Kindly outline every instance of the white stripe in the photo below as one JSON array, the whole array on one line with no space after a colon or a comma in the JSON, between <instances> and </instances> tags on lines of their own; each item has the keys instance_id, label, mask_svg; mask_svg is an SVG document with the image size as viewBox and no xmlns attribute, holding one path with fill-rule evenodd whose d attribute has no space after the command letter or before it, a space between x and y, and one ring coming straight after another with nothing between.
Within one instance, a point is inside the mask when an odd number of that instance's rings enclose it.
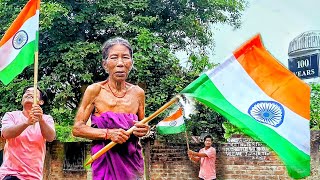
<instances>
[{"instance_id":1,"label":"white stripe","mask_svg":"<svg viewBox=\"0 0 320 180\"><path fill-rule=\"evenodd\" d=\"M213 70L206 73L211 80L219 90L222 94L232 105L243 113L249 115L248 112L249 107L256 101L274 101L279 102L268 96L254 81L247 73L233 55L217 68ZM285 112L283 123L278 127L273 127L273 126L264 124L273 130L286 139L299 149L306 153L306 154L310 154L310 134L309 121L294 112L282 104L280 103L283 107Z\"/></svg>"},{"instance_id":2,"label":"white stripe","mask_svg":"<svg viewBox=\"0 0 320 180\"><path fill-rule=\"evenodd\" d=\"M170 121L160 121L157 126L170 126L170 124L171 123L175 121L177 122L175 126L171 126L172 127L177 127L183 124L184 124L184 120L183 116L181 116L175 120Z\"/></svg>"},{"instance_id":3,"label":"white stripe","mask_svg":"<svg viewBox=\"0 0 320 180\"><path fill-rule=\"evenodd\" d=\"M11 37L7 42L0 47L0 71L1 71L11 63L16 57L19 53L21 49L15 49L12 45L12 41L13 37ZM38 31L39 27L39 10L37 10L36 13L36 15L31 17L26 21L25 22L19 30L25 30L28 35L28 41L25 45L35 40L36 38L36 31Z\"/></svg>"}]
</instances>

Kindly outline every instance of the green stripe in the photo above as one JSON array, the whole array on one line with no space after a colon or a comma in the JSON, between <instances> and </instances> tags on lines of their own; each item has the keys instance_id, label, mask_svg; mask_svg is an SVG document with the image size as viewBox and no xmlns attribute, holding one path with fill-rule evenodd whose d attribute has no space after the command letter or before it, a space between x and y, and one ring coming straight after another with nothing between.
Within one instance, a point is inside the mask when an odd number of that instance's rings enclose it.
<instances>
[{"instance_id":1,"label":"green stripe","mask_svg":"<svg viewBox=\"0 0 320 180\"><path fill-rule=\"evenodd\" d=\"M186 130L185 124L183 124L179 126L157 126L157 129L160 134L175 134L183 132Z\"/></svg>"},{"instance_id":2,"label":"green stripe","mask_svg":"<svg viewBox=\"0 0 320 180\"><path fill-rule=\"evenodd\" d=\"M31 41L31 42L27 44L22 48L20 52L17 56L6 68L1 71L0 72L0 79L5 85L9 84L12 80L24 70L24 68L32 64L33 64L34 61L35 45L37 41Z\"/></svg>"},{"instance_id":3,"label":"green stripe","mask_svg":"<svg viewBox=\"0 0 320 180\"><path fill-rule=\"evenodd\" d=\"M281 159L287 167L288 173L291 177L296 178L302 178L310 175L310 156L306 154L302 151L298 149L292 144L273 130L264 125L261 124L249 116L243 113L236 108L230 103L226 99L212 82L207 75L203 74L183 90L182 93L195 98L199 101L208 106L219 113L227 119L233 124L239 128L245 133L255 139L263 142L276 152Z\"/></svg>"}]
</instances>

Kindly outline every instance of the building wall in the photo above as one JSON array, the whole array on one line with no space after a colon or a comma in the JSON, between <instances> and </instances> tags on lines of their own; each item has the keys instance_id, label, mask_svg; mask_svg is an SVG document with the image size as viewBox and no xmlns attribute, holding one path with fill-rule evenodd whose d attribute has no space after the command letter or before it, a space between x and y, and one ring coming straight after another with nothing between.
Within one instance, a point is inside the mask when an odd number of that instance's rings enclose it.
<instances>
[{"instance_id":1,"label":"building wall","mask_svg":"<svg viewBox=\"0 0 320 180\"><path fill-rule=\"evenodd\" d=\"M48 143L47 146L47 152L45 160L44 175L44 180L87 180L87 176L91 173L90 172L84 171L64 171L63 169L64 155L64 144L58 141L54 141L53 143Z\"/></svg>"},{"instance_id":2,"label":"building wall","mask_svg":"<svg viewBox=\"0 0 320 180\"><path fill-rule=\"evenodd\" d=\"M221 144L215 144L214 146L217 150L217 159L216 163L217 171L217 179L222 179L226 180L230 179L241 179L245 180L249 179L270 180L274 179L281 180L291 179L288 175L285 167L276 155L261 143L254 141L250 138L239 136L235 136L228 140L228 142ZM152 180L182 179L196 180L198 174L199 166L191 163L187 157L187 148L185 144L174 144L162 142L155 142L151 150L151 167L150 176ZM320 131L313 131L311 139L311 175L306 180L320 179L320 155L319 151L320 141ZM204 145L200 144L190 144L192 150L198 150Z\"/></svg>"},{"instance_id":3,"label":"building wall","mask_svg":"<svg viewBox=\"0 0 320 180\"><path fill-rule=\"evenodd\" d=\"M230 139L227 143L222 144L218 151L219 158L217 162L218 172L217 174L219 179L257 179L261 180L274 179L290 179L287 174L286 169L283 164L273 152L272 152L262 144L251 139L243 137L235 137Z\"/></svg>"},{"instance_id":4,"label":"building wall","mask_svg":"<svg viewBox=\"0 0 320 180\"><path fill-rule=\"evenodd\" d=\"M231 138L228 143L214 145L217 151L216 169L217 171L217 179L273 179L289 179L284 166L278 159L278 158L259 142L252 141L252 139L241 137ZM199 165L192 164L187 157L186 146L185 144L174 145L160 142L156 142L152 150L151 180L178 179L184 179L197 180L198 178ZM190 148L197 151L201 148L198 144L191 144Z\"/></svg>"},{"instance_id":5,"label":"building wall","mask_svg":"<svg viewBox=\"0 0 320 180\"><path fill-rule=\"evenodd\" d=\"M228 142L220 144L214 144L214 146L217 150L217 159L216 163L217 171L217 179L231 180L232 179L241 179L245 180L252 179L266 180L279 179L284 180L289 179L285 166L283 164L275 154L262 144L244 136L234 136L228 140ZM197 180L199 166L198 164L194 164L187 158L187 149L186 144L169 143L156 141L150 147L150 157L147 157L150 163L149 167L149 178L152 180ZM56 141L49 145L45 162L45 174L44 179L49 180L62 180L75 179L80 180L91 179L91 171L75 172L67 172L63 171L64 151L64 144ZM305 179L307 180L320 179L320 131L313 131L311 138L311 165L312 169L311 176ZM203 146L202 143L194 143L190 145L190 149L199 151L198 150Z\"/></svg>"},{"instance_id":6,"label":"building wall","mask_svg":"<svg viewBox=\"0 0 320 180\"><path fill-rule=\"evenodd\" d=\"M150 179L154 180L177 179L197 179L199 165L193 164L188 158L186 148L187 150L186 144L181 144L167 143L156 141L151 147L151 155L150 160L151 158L150 173ZM191 147L198 147L197 145L193 145Z\"/></svg>"}]
</instances>

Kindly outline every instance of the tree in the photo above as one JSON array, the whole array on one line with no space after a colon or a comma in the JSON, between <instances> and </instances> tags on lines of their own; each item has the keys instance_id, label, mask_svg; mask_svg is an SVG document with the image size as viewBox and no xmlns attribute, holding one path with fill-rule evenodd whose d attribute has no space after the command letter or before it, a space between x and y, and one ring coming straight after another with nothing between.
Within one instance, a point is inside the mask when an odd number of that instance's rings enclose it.
<instances>
[{"instance_id":1,"label":"tree","mask_svg":"<svg viewBox=\"0 0 320 180\"><path fill-rule=\"evenodd\" d=\"M310 125L311 129L314 129L319 130L320 128L320 103L319 105L320 99L320 84L311 84L311 102L310 107L311 111L310 118Z\"/></svg>"},{"instance_id":2,"label":"tree","mask_svg":"<svg viewBox=\"0 0 320 180\"><path fill-rule=\"evenodd\" d=\"M42 0L40 14L39 79L39 86L47 91L48 103L45 108L45 112L52 115L56 122L58 139L65 141L73 140L70 135L70 127L73 123L76 110L84 91L88 84L104 80L107 76L101 66L101 56L100 47L105 40L115 36L119 36L129 39L134 48L134 65L136 69L132 71L129 78L131 83L138 84L146 90L146 115L151 114L191 82L205 69L211 66L206 56L208 47L212 50L213 44L212 33L209 26L216 23L226 23L238 28L240 24L240 16L245 7L245 0L222 1L200 0L133 0L129 1L115 0ZM5 112L19 108L22 88L32 82L34 68L30 66L17 78L7 86L0 85L1 104L0 111L0 117ZM0 35L4 33L27 1L0 0ZM197 52L192 55L188 67L182 67L179 63L179 59L172 53L177 50L185 50L191 53L196 48Z\"/></svg>"}]
</instances>

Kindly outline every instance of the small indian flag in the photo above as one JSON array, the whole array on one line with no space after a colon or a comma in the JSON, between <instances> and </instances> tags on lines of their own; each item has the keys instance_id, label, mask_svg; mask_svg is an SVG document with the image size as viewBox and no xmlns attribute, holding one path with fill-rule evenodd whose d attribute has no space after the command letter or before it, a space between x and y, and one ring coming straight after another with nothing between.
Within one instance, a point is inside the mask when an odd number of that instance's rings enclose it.
<instances>
[{"instance_id":1,"label":"small indian flag","mask_svg":"<svg viewBox=\"0 0 320 180\"><path fill-rule=\"evenodd\" d=\"M158 132L161 134L174 134L183 132L186 130L184 121L182 108L179 108L176 112L171 115L158 123L157 128Z\"/></svg>"},{"instance_id":2,"label":"small indian flag","mask_svg":"<svg viewBox=\"0 0 320 180\"><path fill-rule=\"evenodd\" d=\"M22 72L24 68L33 63L35 54L38 50L38 41L39 19L39 14L40 0L30 0L25 6L9 28L3 37L0 42L0 80L6 85L10 83L16 76Z\"/></svg>"},{"instance_id":3,"label":"small indian flag","mask_svg":"<svg viewBox=\"0 0 320 180\"><path fill-rule=\"evenodd\" d=\"M273 149L286 165L289 175L294 178L302 178L310 175L310 129L309 125L310 113L310 87L282 65L264 48L259 35L257 35L238 49L223 63L217 67L205 73L193 82L182 91L185 95L193 97L218 112L229 120L233 124L242 130L242 131L255 139L260 140Z\"/></svg>"}]
</instances>

